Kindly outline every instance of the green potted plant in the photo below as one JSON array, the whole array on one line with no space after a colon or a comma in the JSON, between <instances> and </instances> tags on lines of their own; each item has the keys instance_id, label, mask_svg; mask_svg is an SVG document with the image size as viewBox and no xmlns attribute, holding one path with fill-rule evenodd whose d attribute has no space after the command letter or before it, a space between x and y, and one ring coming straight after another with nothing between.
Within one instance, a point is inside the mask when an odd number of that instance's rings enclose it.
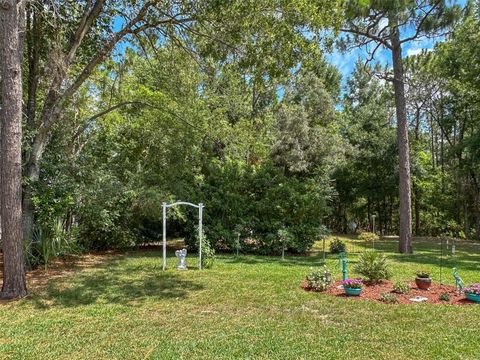
<instances>
[{"instance_id":1,"label":"green potted plant","mask_svg":"<svg viewBox=\"0 0 480 360\"><path fill-rule=\"evenodd\" d=\"M466 298L471 301L478 303L480 302L480 284L475 284L469 287L465 287L463 290L464 293Z\"/></svg>"},{"instance_id":2,"label":"green potted plant","mask_svg":"<svg viewBox=\"0 0 480 360\"><path fill-rule=\"evenodd\" d=\"M359 296L361 293L363 285L363 283L361 279L347 279L342 281L343 288L347 296Z\"/></svg>"},{"instance_id":3,"label":"green potted plant","mask_svg":"<svg viewBox=\"0 0 480 360\"><path fill-rule=\"evenodd\" d=\"M430 273L426 271L419 271L416 273L416 277L415 282L418 288L423 290L427 290L430 288L432 281L430 277Z\"/></svg>"}]
</instances>

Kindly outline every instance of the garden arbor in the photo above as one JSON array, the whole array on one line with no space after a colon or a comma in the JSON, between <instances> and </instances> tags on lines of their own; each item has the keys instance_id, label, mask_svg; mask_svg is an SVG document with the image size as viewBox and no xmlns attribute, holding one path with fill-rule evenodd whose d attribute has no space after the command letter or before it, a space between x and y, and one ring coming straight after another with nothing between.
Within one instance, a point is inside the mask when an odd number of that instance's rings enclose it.
<instances>
[{"instance_id":1,"label":"garden arbor","mask_svg":"<svg viewBox=\"0 0 480 360\"><path fill-rule=\"evenodd\" d=\"M170 204L164 202L162 203L163 221L163 271L167 270L166 269L166 212L168 208L178 205L185 205L194 207L199 209L199 214L198 231L199 241L199 255L198 266L201 271L202 267L202 241L203 233L202 228L203 212L204 204L200 203L197 205L192 203L180 201Z\"/></svg>"}]
</instances>

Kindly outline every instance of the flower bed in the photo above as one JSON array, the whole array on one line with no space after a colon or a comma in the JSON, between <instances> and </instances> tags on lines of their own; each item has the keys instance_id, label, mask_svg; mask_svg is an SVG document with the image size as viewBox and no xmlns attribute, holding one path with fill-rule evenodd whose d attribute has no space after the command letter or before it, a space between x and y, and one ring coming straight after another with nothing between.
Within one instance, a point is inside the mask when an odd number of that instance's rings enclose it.
<instances>
[{"instance_id":1,"label":"flower bed","mask_svg":"<svg viewBox=\"0 0 480 360\"><path fill-rule=\"evenodd\" d=\"M336 287L342 285L342 281L337 281L323 293L323 294L345 298L351 301L366 300L381 302L381 297L382 293L390 293L395 294L398 300L397 304L418 304L409 299L419 296L427 298L426 304L446 304L457 305L474 304L474 302L467 300L463 294L458 294L456 290L455 286L447 285L432 284L429 291L416 289L415 283L410 283L411 289L407 294L402 294L394 293L394 284L390 281L386 281L376 284L364 284L361 295L353 297L346 296L344 290ZM443 301L439 299L442 294L448 294L450 298L450 301Z\"/></svg>"}]
</instances>

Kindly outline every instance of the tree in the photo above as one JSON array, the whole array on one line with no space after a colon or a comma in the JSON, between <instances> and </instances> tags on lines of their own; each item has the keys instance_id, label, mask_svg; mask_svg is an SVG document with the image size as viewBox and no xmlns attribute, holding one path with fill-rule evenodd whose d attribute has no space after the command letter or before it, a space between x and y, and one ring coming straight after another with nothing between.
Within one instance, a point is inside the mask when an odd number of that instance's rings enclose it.
<instances>
[{"instance_id":1,"label":"tree","mask_svg":"<svg viewBox=\"0 0 480 360\"><path fill-rule=\"evenodd\" d=\"M355 68L347 83L341 120L342 127L340 132L345 139L346 147L346 161L337 165L334 175L336 189L338 193L336 199L332 227L339 231L347 231L349 222L355 220L357 224L363 227L370 222L372 214L377 214L378 229L387 234L397 231L397 224L392 213L391 209L398 204L398 171L395 165L398 161L397 148L395 141L394 114L394 108L391 84L376 78L371 78L370 73L376 69L366 68L361 61L357 61ZM382 70L377 66L376 72Z\"/></svg>"},{"instance_id":2,"label":"tree","mask_svg":"<svg viewBox=\"0 0 480 360\"><path fill-rule=\"evenodd\" d=\"M412 247L411 183L407 113L404 80L404 68L402 54L402 48L404 44L417 40L423 37L432 37L445 35L445 30L451 26L460 10L458 6L447 6L445 1L439 0L420 0L398 1L376 0L368 1L350 0L345 7L345 23L341 30L346 34L346 42L365 47L371 62L380 46L391 52L393 73L386 72L383 77L392 82L394 87L397 129L397 139L399 155L399 187L400 205L399 252L404 253L412 253Z\"/></svg>"},{"instance_id":3,"label":"tree","mask_svg":"<svg viewBox=\"0 0 480 360\"><path fill-rule=\"evenodd\" d=\"M149 47L156 50L168 43L194 56L200 54L204 57L213 54L218 59L239 61L244 68L252 68L261 63L253 78L258 80L287 71L297 63L300 50L311 47L313 40L305 35L300 25L313 18L318 28L330 23L333 15L321 10L331 3L322 0L312 6L301 1L286 3L278 0L248 1L233 0L228 2L183 0L163 2L156 0L107 2L103 0L85 1L53 3L49 6L29 8L27 34L29 75L27 109L28 136L24 162L27 185L24 190L23 205L24 214L23 229L25 239L31 239L34 221L33 189L38 181L44 153L55 130L64 119L80 91L88 86L88 81L96 69L107 61L120 42L127 40L142 49ZM119 105L107 104L107 109L98 109L99 114ZM41 90L38 84L49 84ZM39 74L45 77L39 81ZM44 52L46 46L50 51Z\"/></svg>"},{"instance_id":4,"label":"tree","mask_svg":"<svg viewBox=\"0 0 480 360\"><path fill-rule=\"evenodd\" d=\"M21 144L22 140L22 73L21 69L22 53L22 42L23 12L22 3L17 4L17 0L1 0L0 5L0 44L1 78L0 97L1 101L0 118L0 152L1 156L0 165L0 197L1 211L0 215L1 223L0 227L3 245L3 285L0 297L7 299L22 297L27 294L25 279L24 263L22 249L21 221L22 213L21 205L22 193Z\"/></svg>"}]
</instances>

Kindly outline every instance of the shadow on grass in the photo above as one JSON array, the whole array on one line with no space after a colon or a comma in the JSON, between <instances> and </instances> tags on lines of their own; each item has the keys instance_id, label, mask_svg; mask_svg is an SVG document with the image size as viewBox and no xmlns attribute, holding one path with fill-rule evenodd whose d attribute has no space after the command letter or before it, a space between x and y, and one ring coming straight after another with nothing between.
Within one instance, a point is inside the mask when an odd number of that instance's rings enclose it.
<instances>
[{"instance_id":1,"label":"shadow on grass","mask_svg":"<svg viewBox=\"0 0 480 360\"><path fill-rule=\"evenodd\" d=\"M98 303L102 303L126 305L131 305L139 302L186 298L193 291L198 291L204 289L202 285L190 280L183 278L177 273L171 270L163 272L161 266L161 257L158 264L152 264L151 260L139 263L132 262L135 258L142 259L153 257L157 258L158 254L149 252L129 254L127 261L120 259L113 260L100 265L89 271L78 272L74 276L50 280L47 285L46 290L30 298L37 308L47 308L59 306L68 307L73 307Z\"/></svg>"}]
</instances>

